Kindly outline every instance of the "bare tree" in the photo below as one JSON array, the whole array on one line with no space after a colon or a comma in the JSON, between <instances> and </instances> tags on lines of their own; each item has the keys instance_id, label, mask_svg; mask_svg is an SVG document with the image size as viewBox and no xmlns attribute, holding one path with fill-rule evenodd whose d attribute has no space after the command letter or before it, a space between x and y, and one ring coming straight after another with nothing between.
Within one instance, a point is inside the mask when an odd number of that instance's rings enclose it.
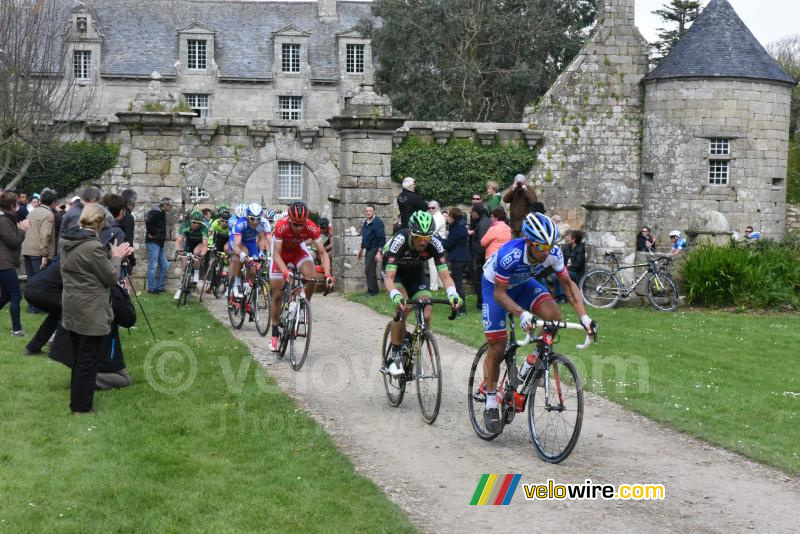
<instances>
[{"instance_id":1,"label":"bare tree","mask_svg":"<svg viewBox=\"0 0 800 534\"><path fill-rule=\"evenodd\" d=\"M14 188L25 175L44 144L54 141L77 119L84 115L93 96L91 89L73 83L70 68L72 59L67 57L67 11L59 0L0 0L0 186L4 191Z\"/></svg>"},{"instance_id":2,"label":"bare tree","mask_svg":"<svg viewBox=\"0 0 800 534\"><path fill-rule=\"evenodd\" d=\"M800 81L800 34L789 36L770 44L766 47L770 53L784 70L788 74L796 80ZM800 129L800 86L795 86L792 96L791 105L791 121L790 132L793 137Z\"/></svg>"}]
</instances>

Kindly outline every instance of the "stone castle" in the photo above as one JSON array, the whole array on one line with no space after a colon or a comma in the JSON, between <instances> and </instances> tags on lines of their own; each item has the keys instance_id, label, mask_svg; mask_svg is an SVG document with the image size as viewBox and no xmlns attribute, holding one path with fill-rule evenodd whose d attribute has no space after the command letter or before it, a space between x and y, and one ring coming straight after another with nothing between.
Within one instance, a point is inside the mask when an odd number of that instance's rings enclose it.
<instances>
[{"instance_id":1,"label":"stone castle","mask_svg":"<svg viewBox=\"0 0 800 534\"><path fill-rule=\"evenodd\" d=\"M538 149L539 160L530 173L549 211L561 213L575 227L585 226L594 254L609 250L632 251L640 224L650 224L665 247L667 231L678 228L692 239L723 239L750 223L770 238L784 233L790 95L795 81L786 75L747 29L726 0L711 0L689 31L657 68L648 72L647 44L634 25L634 0L599 0L597 25L582 50L542 99L526 111L520 124L413 122L393 117L390 102L372 91L373 61L369 43L357 31L358 18L369 15L369 3L331 0L316 2L148 1L145 18L142 1L89 0L70 9L66 37L73 60L72 75L97 96L85 134L95 139L121 142L120 164L105 177L110 188L135 187L144 202L168 195L189 204L258 200L273 207L301 197L315 209L334 219L336 268L347 289L359 288L362 273L353 259L361 239L356 235L366 202L377 204L379 215L393 220L396 186L390 181L392 147L412 132L442 143L455 136L486 144L516 139Z\"/></svg>"}]
</instances>

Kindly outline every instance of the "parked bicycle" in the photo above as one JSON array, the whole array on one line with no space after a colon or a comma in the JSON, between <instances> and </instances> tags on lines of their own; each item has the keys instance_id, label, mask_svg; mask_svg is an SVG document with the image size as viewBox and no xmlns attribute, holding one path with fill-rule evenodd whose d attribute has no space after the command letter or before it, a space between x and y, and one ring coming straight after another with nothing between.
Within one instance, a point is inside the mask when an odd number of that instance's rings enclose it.
<instances>
[{"instance_id":1,"label":"parked bicycle","mask_svg":"<svg viewBox=\"0 0 800 534\"><path fill-rule=\"evenodd\" d=\"M214 297L218 299L223 295L227 284L227 276L228 256L225 252L217 251L212 251L207 255L211 258L205 272L203 283L199 297L200 302L204 301L204 296L209 293L213 293Z\"/></svg>"},{"instance_id":2,"label":"parked bicycle","mask_svg":"<svg viewBox=\"0 0 800 534\"><path fill-rule=\"evenodd\" d=\"M314 284L317 280L304 278L295 266L290 263L289 268L292 274L291 283L284 288L279 317L279 332L278 357L283 358L288 347L290 364L295 371L300 371L307 357L310 344L312 325L312 320L310 304L305 295L305 284ZM327 295L329 288L322 294Z\"/></svg>"},{"instance_id":3,"label":"parked bicycle","mask_svg":"<svg viewBox=\"0 0 800 534\"><path fill-rule=\"evenodd\" d=\"M241 297L236 297L233 288L236 279L231 278L228 284L228 314L231 325L234 329L241 329L245 318L249 316L250 321L255 323L256 329L261 336L265 336L269 330L270 316L271 287L269 281L268 272L269 260L248 258L243 267L243 272L255 271L252 283L248 280L242 281L239 293Z\"/></svg>"},{"instance_id":4,"label":"parked bicycle","mask_svg":"<svg viewBox=\"0 0 800 534\"><path fill-rule=\"evenodd\" d=\"M534 448L541 459L550 463L559 463L568 457L577 443L582 425L583 407L583 392L580 378L574 365L567 357L553 351L553 344L557 342L559 329L584 330L582 324L536 320L534 328L542 328L542 335L532 339L530 334L520 341L516 340L513 314L508 314L509 334L503 358L500 364L496 393L502 427L500 432L492 433L485 428L483 415L486 401L486 389L484 377L484 365L488 347L488 342L479 349L474 359L468 381L468 404L470 419L474 430L481 439L491 441L501 434L504 427L513 421L517 413L524 412L527 403L529 431ZM531 369L522 378L516 362L516 350L532 342L537 346L537 360ZM585 349L596 338L587 334L585 341L576 348Z\"/></svg>"},{"instance_id":5,"label":"parked bicycle","mask_svg":"<svg viewBox=\"0 0 800 534\"><path fill-rule=\"evenodd\" d=\"M189 298L192 291L196 284L193 280L195 269L194 263L197 258L198 257L189 252L185 252L177 251L175 257L176 261L178 257L182 257L186 258L186 263L183 270L179 287L180 289L180 294L175 303L179 306L188 304Z\"/></svg>"},{"instance_id":6,"label":"parked bicycle","mask_svg":"<svg viewBox=\"0 0 800 534\"><path fill-rule=\"evenodd\" d=\"M392 407L397 407L402 403L407 383L415 380L418 400L422 416L426 423L431 424L437 419L441 401L442 377L438 345L434 336L428 329L424 316L424 308L430 304L441 304L452 306L448 299L430 299L426 300L410 300L407 304L414 308L416 323L413 332L405 334L401 350L404 359L403 366L406 375L396 377L391 375L384 366L391 351L391 320L386 326L383 337L380 374L382 374L388 402ZM457 316L454 309L448 319L453 320ZM401 312L397 311L394 321L399 321Z\"/></svg>"},{"instance_id":7,"label":"parked bicycle","mask_svg":"<svg viewBox=\"0 0 800 534\"><path fill-rule=\"evenodd\" d=\"M607 252L604 256L611 259L614 264L613 270L601 269L591 270L582 277L578 285L584 300L587 304L597 308L610 308L616 305L620 299L628 298L636 289L640 282L646 278L645 295L652 306L659 311L673 311L678 307L679 293L677 285L669 274L662 271L673 261L668 257L662 257L655 259L651 259L646 263L620 267L619 259L620 253L616 252ZM630 286L625 286L619 273L625 270L638 268L647 267Z\"/></svg>"}]
</instances>

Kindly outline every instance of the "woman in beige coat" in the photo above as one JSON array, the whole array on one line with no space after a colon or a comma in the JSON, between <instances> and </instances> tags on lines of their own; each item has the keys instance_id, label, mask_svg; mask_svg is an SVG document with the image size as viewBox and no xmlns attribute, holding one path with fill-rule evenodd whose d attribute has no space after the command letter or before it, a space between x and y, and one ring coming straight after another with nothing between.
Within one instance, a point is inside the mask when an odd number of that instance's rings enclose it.
<instances>
[{"instance_id":1,"label":"woman in beige coat","mask_svg":"<svg viewBox=\"0 0 800 534\"><path fill-rule=\"evenodd\" d=\"M73 414L94 412L92 404L98 364L104 338L111 330L113 314L110 298L110 287L120 280L120 261L134 250L128 243L110 246L110 253L98 238L106 217L105 209L97 204L88 204L80 215L80 226L69 229L62 235L61 268L63 282L62 305L62 325L69 332L76 360L72 370L70 407Z\"/></svg>"}]
</instances>

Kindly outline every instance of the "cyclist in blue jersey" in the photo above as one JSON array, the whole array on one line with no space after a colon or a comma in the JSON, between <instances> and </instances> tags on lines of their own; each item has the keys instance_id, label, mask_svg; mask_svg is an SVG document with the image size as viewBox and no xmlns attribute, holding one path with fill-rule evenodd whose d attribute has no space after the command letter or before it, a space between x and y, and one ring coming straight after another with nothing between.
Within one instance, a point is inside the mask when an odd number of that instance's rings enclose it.
<instances>
[{"instance_id":1,"label":"cyclist in blue jersey","mask_svg":"<svg viewBox=\"0 0 800 534\"><path fill-rule=\"evenodd\" d=\"M253 258L265 259L268 251L271 246L271 234L272 230L268 222L263 218L263 209L257 202L247 206L245 217L239 218L232 228L231 235L232 242L231 251L231 268L234 274L233 298L241 298L241 267L246 262L248 257Z\"/></svg>"},{"instance_id":2,"label":"cyclist in blue jersey","mask_svg":"<svg viewBox=\"0 0 800 534\"><path fill-rule=\"evenodd\" d=\"M531 331L534 321L534 314L543 320L562 321L562 315L551 294L536 279L546 269L552 269L560 280L569 301L580 317L580 321L588 333L594 333L596 325L587 314L577 285L570 279L561 250L555 245L559 236L557 225L546 215L539 213L530 213L525 217L522 227L522 237L508 242L486 261L483 272L482 287L483 304L482 308L484 331L488 344L484 370L486 394L484 421L488 432L496 433L502 430L496 396L496 384L507 338L506 319L508 312L520 318L520 326L527 331Z\"/></svg>"}]
</instances>

